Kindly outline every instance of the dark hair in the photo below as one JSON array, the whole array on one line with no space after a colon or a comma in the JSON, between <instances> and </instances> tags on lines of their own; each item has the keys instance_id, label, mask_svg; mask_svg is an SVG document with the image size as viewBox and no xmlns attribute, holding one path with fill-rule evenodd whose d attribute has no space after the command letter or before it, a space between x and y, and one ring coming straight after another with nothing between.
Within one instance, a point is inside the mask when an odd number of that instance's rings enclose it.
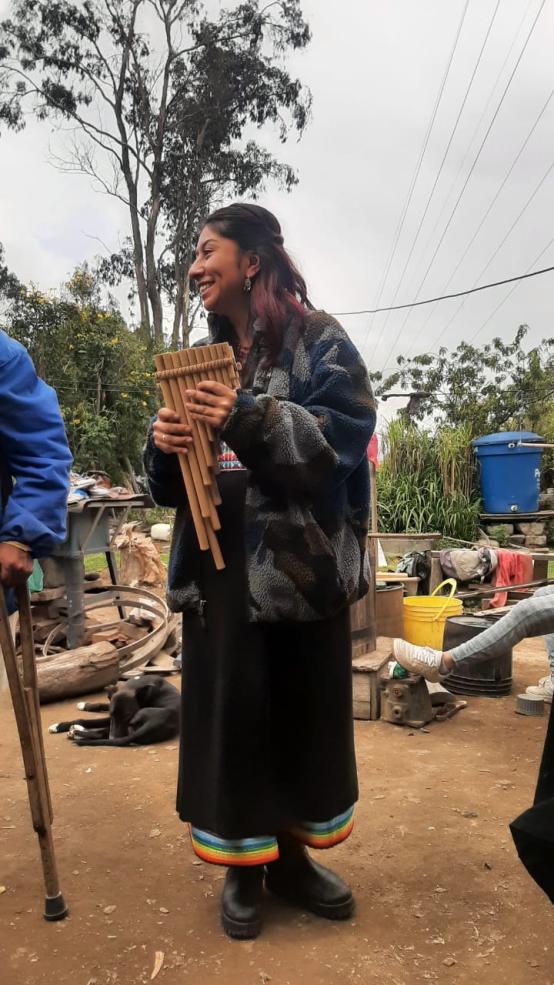
<instances>
[{"instance_id":1,"label":"dark hair","mask_svg":"<svg viewBox=\"0 0 554 985\"><path fill-rule=\"evenodd\" d=\"M266 341L268 360L273 363L282 346L284 330L292 314L303 319L307 308L313 308L307 296L307 284L284 247L280 224L273 214L259 205L240 203L235 203L216 210L209 215L204 224L212 226L224 237L235 241L242 251L256 253L260 259L260 269L253 280L251 292L251 311L253 318L262 324Z\"/></svg>"}]
</instances>

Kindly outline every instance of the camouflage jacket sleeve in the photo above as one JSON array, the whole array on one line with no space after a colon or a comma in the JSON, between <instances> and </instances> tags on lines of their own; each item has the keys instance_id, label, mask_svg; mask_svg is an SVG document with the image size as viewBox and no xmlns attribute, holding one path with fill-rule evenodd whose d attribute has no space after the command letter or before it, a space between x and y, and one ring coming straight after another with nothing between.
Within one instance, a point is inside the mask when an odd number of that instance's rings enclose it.
<instances>
[{"instance_id":1,"label":"camouflage jacket sleeve","mask_svg":"<svg viewBox=\"0 0 554 985\"><path fill-rule=\"evenodd\" d=\"M298 400L282 400L268 394L254 396L241 392L223 432L223 436L243 464L251 470L255 479L277 485L293 496L323 496L344 482L363 460L376 421L375 404L366 369L357 350L343 332L339 337L329 338L318 342L309 349L310 378L303 383L299 381ZM294 397L294 368L291 380L291 396Z\"/></svg>"}]
</instances>

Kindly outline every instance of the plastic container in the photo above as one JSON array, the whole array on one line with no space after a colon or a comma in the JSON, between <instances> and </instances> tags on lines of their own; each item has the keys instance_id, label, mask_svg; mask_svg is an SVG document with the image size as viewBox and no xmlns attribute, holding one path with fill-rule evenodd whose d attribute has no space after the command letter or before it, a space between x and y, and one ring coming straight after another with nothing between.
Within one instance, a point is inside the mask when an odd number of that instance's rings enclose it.
<instances>
[{"instance_id":1,"label":"plastic container","mask_svg":"<svg viewBox=\"0 0 554 985\"><path fill-rule=\"evenodd\" d=\"M407 597L403 601L403 636L406 641L419 645L427 646L442 651L445 624L448 617L462 615L463 607L461 600L453 598L457 586L455 579L448 579L437 586L432 595ZM446 598L441 596L437 597L436 593L445 585L449 585L452 593Z\"/></svg>"},{"instance_id":2,"label":"plastic container","mask_svg":"<svg viewBox=\"0 0 554 985\"><path fill-rule=\"evenodd\" d=\"M444 687L453 693L468 695L474 694L495 697L509 694L512 689L512 649L508 647L495 658L490 660L472 659L457 663L453 672L444 680ZM498 619L491 617L460 616L447 619L442 650L448 651L474 638L495 624Z\"/></svg>"},{"instance_id":3,"label":"plastic container","mask_svg":"<svg viewBox=\"0 0 554 985\"><path fill-rule=\"evenodd\" d=\"M157 523L152 525L150 532L151 539L165 542L171 540L171 527L169 523Z\"/></svg>"},{"instance_id":4,"label":"plastic container","mask_svg":"<svg viewBox=\"0 0 554 985\"><path fill-rule=\"evenodd\" d=\"M542 438L534 433L526 432L503 432L495 434L487 435L471 441L480 467L480 483L484 512L491 514L526 513L536 512L539 506L541 449L522 447L521 442L543 442Z\"/></svg>"}]
</instances>

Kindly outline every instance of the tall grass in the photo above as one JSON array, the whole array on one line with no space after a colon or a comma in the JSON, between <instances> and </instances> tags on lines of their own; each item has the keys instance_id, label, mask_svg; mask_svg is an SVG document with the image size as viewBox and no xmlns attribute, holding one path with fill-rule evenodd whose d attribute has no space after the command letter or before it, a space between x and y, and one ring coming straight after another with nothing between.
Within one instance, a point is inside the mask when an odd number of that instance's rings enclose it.
<instances>
[{"instance_id":1,"label":"tall grass","mask_svg":"<svg viewBox=\"0 0 554 985\"><path fill-rule=\"evenodd\" d=\"M473 541L477 532L480 504L475 488L475 472L471 450L469 433L465 427L454 429L442 428L432 435L403 420L390 421L382 443L383 460L377 475L377 488L379 529L390 533L437 531L446 536Z\"/></svg>"}]
</instances>

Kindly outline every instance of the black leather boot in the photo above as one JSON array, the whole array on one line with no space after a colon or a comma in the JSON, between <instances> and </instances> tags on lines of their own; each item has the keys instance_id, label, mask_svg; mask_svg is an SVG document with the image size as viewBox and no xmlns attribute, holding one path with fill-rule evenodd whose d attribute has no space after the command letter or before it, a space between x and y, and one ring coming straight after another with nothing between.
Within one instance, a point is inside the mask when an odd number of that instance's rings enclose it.
<instances>
[{"instance_id":1,"label":"black leather boot","mask_svg":"<svg viewBox=\"0 0 554 985\"><path fill-rule=\"evenodd\" d=\"M264 867L260 865L253 866L232 866L227 869L221 901L221 915L223 927L228 936L238 939L251 939L257 937L260 933L262 924L261 913L261 900L263 884Z\"/></svg>"},{"instance_id":2,"label":"black leather boot","mask_svg":"<svg viewBox=\"0 0 554 985\"><path fill-rule=\"evenodd\" d=\"M335 920L347 919L353 914L354 902L351 890L338 875L314 861L308 854L305 847L290 836L279 836L279 859L266 866L266 887L269 891L302 908L328 919Z\"/></svg>"}]
</instances>

